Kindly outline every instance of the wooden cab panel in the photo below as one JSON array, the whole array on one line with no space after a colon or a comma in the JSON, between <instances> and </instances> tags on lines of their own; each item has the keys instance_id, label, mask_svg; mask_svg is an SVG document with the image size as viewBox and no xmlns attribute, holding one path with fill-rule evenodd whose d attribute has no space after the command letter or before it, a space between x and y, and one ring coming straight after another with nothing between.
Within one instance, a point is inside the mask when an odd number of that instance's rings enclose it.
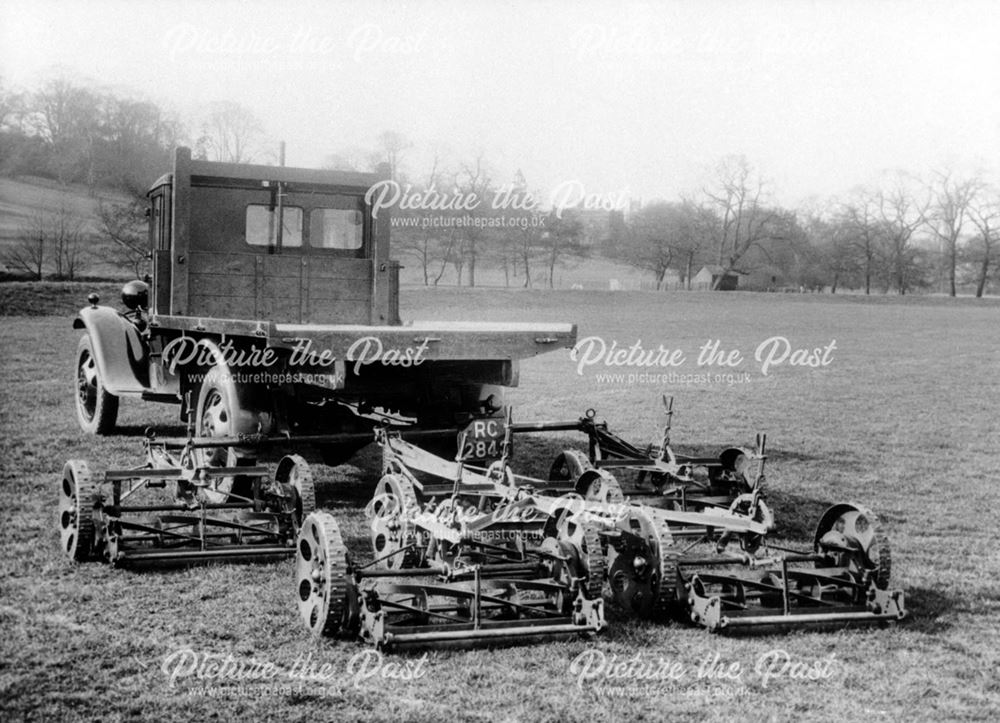
<instances>
[{"instance_id":1,"label":"wooden cab panel","mask_svg":"<svg viewBox=\"0 0 1000 723\"><path fill-rule=\"evenodd\" d=\"M187 316L265 320L280 323L372 324L375 295L374 253L376 246L362 188L330 186L289 180L265 181L192 174L187 193L186 253L178 256L178 269L185 273L187 302L184 311ZM279 241L275 219L282 219ZM192 162L193 167L218 165Z\"/></svg>"},{"instance_id":2,"label":"wooden cab panel","mask_svg":"<svg viewBox=\"0 0 1000 723\"><path fill-rule=\"evenodd\" d=\"M270 320L279 323L320 323L371 324L372 263L366 259L337 259L302 256L243 253L191 252L190 257L189 284L190 315L218 318Z\"/></svg>"}]
</instances>

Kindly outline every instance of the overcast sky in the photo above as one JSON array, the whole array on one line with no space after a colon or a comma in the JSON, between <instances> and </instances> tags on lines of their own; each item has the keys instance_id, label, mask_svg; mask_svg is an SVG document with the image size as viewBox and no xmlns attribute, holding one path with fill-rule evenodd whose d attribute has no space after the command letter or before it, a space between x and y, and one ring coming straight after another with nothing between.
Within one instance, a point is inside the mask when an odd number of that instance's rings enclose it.
<instances>
[{"instance_id":1,"label":"overcast sky","mask_svg":"<svg viewBox=\"0 0 1000 723\"><path fill-rule=\"evenodd\" d=\"M455 159L484 151L504 182L520 168L532 186L544 191L566 181L581 180L588 192L666 198L698 187L712 163L728 152L744 154L773 181L782 203L839 193L892 167L922 172L945 163L996 169L1000 161L1000 2L693 2L636 4L612 2L258 2L4 0L0 7L0 68L5 84L31 89L54 72L141 94L191 119L210 101L228 98L254 109L273 137L287 140L289 165L316 166L324 155L347 147L372 147L380 130L396 129L415 143L402 160L409 173L425 173L432 147Z\"/></svg>"}]
</instances>

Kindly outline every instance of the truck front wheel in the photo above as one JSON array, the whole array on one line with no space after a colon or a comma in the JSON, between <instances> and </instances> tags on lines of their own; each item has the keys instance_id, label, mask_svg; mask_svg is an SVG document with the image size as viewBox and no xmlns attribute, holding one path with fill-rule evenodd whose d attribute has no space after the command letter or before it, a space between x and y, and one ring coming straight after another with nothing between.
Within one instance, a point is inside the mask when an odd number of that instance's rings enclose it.
<instances>
[{"instance_id":1,"label":"truck front wheel","mask_svg":"<svg viewBox=\"0 0 1000 723\"><path fill-rule=\"evenodd\" d=\"M79 424L84 431L91 434L104 435L110 434L115 429L119 406L119 398L106 390L95 359L92 341L89 334L85 334L79 341L76 360L77 382L76 409Z\"/></svg>"}]
</instances>

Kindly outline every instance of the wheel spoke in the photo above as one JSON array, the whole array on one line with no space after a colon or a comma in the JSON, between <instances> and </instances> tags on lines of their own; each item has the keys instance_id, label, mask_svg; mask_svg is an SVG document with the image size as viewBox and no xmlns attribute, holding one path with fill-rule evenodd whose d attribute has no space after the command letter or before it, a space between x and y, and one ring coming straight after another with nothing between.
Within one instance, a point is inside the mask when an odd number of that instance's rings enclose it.
<instances>
[{"instance_id":1,"label":"wheel spoke","mask_svg":"<svg viewBox=\"0 0 1000 723\"><path fill-rule=\"evenodd\" d=\"M97 385L97 374L96 365L92 357L88 359L83 368L85 380L89 386L96 387Z\"/></svg>"}]
</instances>

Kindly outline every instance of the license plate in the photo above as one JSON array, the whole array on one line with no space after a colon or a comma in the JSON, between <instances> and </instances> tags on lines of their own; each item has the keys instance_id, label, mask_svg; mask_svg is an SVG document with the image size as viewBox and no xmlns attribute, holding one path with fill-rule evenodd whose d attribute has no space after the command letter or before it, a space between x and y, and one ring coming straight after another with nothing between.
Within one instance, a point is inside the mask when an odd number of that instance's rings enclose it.
<instances>
[{"instance_id":1,"label":"license plate","mask_svg":"<svg viewBox=\"0 0 1000 723\"><path fill-rule=\"evenodd\" d=\"M504 420L496 418L472 420L459 436L459 442L461 446L460 454L462 460L500 458L506 430Z\"/></svg>"}]
</instances>

